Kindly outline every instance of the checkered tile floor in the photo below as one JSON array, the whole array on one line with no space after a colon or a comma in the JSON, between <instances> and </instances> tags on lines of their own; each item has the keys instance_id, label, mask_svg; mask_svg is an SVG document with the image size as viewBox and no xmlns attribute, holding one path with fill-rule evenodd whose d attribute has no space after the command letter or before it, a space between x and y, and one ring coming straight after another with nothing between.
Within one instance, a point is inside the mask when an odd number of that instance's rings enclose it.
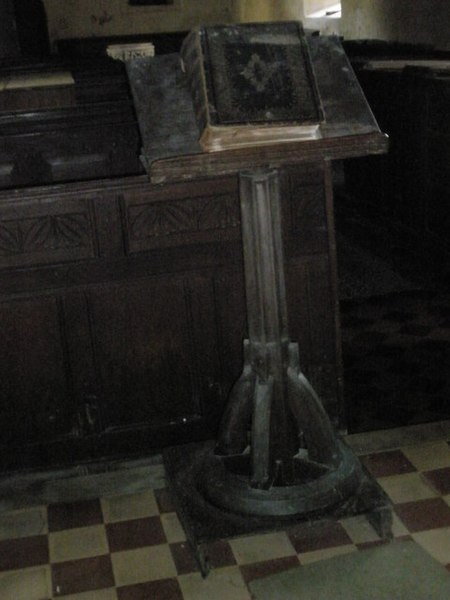
<instances>
[{"instance_id":1,"label":"checkered tile floor","mask_svg":"<svg viewBox=\"0 0 450 600\"><path fill-rule=\"evenodd\" d=\"M360 551L380 543L377 535L362 517L319 526L298 525L285 531L216 542L210 545L209 554L213 569L209 577L203 581L189 550L167 489L149 490L132 495L107 497L71 504L52 504L0 514L0 599L5 600L48 600L62 597L71 600L251 600L247 585L254 578L339 554ZM417 542L450 571L450 444L442 440L364 456L362 460L392 499L395 508L394 531L396 543Z\"/></svg>"}]
</instances>

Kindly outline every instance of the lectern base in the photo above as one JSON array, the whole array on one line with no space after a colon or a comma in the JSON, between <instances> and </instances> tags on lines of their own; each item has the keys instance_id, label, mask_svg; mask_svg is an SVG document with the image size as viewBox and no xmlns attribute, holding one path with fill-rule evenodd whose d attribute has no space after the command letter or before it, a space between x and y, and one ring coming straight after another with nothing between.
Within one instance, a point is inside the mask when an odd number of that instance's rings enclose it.
<instances>
[{"instance_id":1,"label":"lectern base","mask_svg":"<svg viewBox=\"0 0 450 600\"><path fill-rule=\"evenodd\" d=\"M308 504L307 510L294 514L257 516L227 511L216 506L204 496L205 477L217 464L218 459L214 452L215 442L207 442L203 444L194 444L169 448L164 451L163 456L169 486L173 494L179 518L185 530L187 538L203 576L208 575L209 567L206 544L211 541L282 529L301 521L315 521L337 519L364 514L382 539L391 539L392 515L390 501L379 485L352 454L350 450L345 449L357 464L359 483L353 493L339 502L339 493L333 506L320 507L315 509ZM271 502L271 490L257 490L262 494L266 493L268 502Z\"/></svg>"}]
</instances>

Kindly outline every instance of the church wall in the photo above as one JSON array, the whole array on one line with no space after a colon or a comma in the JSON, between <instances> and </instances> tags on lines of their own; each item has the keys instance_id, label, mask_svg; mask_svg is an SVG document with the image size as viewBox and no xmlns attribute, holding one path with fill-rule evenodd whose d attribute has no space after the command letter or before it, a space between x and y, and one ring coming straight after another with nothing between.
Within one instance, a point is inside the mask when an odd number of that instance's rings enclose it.
<instances>
[{"instance_id":1,"label":"church wall","mask_svg":"<svg viewBox=\"0 0 450 600\"><path fill-rule=\"evenodd\" d=\"M274 20L293 19L297 19L302 20L303 16L303 4L302 0L283 0L279 1L261 0L249 0L245 1L237 0L231 0L231 4L233 20L242 22Z\"/></svg>"},{"instance_id":2,"label":"church wall","mask_svg":"<svg viewBox=\"0 0 450 600\"><path fill-rule=\"evenodd\" d=\"M374 38L411 43L429 43L438 48L450 50L450 3L446 0L394 0L367 0L363 2L359 0L343 0L343 17L340 27L340 34L349 39Z\"/></svg>"},{"instance_id":3,"label":"church wall","mask_svg":"<svg viewBox=\"0 0 450 600\"><path fill-rule=\"evenodd\" d=\"M232 0L231 6L233 19L245 21L276 19L301 19L306 27L319 29L326 34L336 33L348 39L377 39L415 43L429 43L437 48L450 50L450 2L446 0L342 0L342 19L305 19L303 0L250 0L246 2L239 0Z\"/></svg>"},{"instance_id":4,"label":"church wall","mask_svg":"<svg viewBox=\"0 0 450 600\"><path fill-rule=\"evenodd\" d=\"M384 0L342 0L343 10L342 19L306 19L304 13L304 0L209 0L203 3L196 0L174 0L174 5L169 7L130 7L127 0L43 0L46 8L51 41L63 38L140 34L148 32L181 31L187 30L200 23L217 23L233 21L259 21L289 19L300 19L309 28L319 28L324 34L336 33L348 39L379 39L417 43L430 43L440 49L450 49L450 2L446 0Z\"/></svg>"},{"instance_id":5,"label":"church wall","mask_svg":"<svg viewBox=\"0 0 450 600\"><path fill-rule=\"evenodd\" d=\"M185 31L201 23L212 23L229 22L231 18L231 0L210 0L203 2L196 0L174 0L174 6L156 7L129 6L128 0L44 0L47 16L50 38L52 42L58 39L101 36L109 36L129 34L143 34L151 32Z\"/></svg>"}]
</instances>

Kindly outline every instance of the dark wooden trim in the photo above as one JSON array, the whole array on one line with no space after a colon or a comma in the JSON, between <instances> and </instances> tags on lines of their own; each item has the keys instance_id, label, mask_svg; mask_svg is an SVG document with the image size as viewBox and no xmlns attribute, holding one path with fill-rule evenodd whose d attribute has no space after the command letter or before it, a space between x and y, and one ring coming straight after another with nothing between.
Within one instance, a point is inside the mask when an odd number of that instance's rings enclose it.
<instances>
[{"instance_id":1,"label":"dark wooden trim","mask_svg":"<svg viewBox=\"0 0 450 600\"><path fill-rule=\"evenodd\" d=\"M311 163L323 160L331 160L363 156L370 154L384 154L388 148L388 136L379 132L373 132L361 135L319 139L303 143L295 143L274 145L266 147L257 147L238 150L196 154L161 160L153 162L150 168L151 181L156 184L195 179L199 177L212 177L230 174L250 168L256 164L279 168L291 165Z\"/></svg>"}]
</instances>

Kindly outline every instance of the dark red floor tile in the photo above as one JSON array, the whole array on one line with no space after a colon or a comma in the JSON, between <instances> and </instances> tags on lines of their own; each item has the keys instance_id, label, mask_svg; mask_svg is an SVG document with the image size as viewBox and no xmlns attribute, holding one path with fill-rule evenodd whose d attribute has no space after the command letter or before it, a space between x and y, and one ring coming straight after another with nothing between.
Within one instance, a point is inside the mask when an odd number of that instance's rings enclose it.
<instances>
[{"instance_id":1,"label":"dark red floor tile","mask_svg":"<svg viewBox=\"0 0 450 600\"><path fill-rule=\"evenodd\" d=\"M48 523L50 532L54 532L62 530L99 524L103 523L103 516L99 499L95 499L73 503L52 504L48 506Z\"/></svg>"},{"instance_id":2,"label":"dark red floor tile","mask_svg":"<svg viewBox=\"0 0 450 600\"><path fill-rule=\"evenodd\" d=\"M155 545L166 543L166 538L159 515L152 517L137 519L115 523L110 523L106 524L106 528L110 551L114 552Z\"/></svg>"},{"instance_id":3,"label":"dark red floor tile","mask_svg":"<svg viewBox=\"0 0 450 600\"><path fill-rule=\"evenodd\" d=\"M300 567L299 562L296 556L289 556L291 557L286 557L239 566L244 580L247 584L256 579L274 574L293 568Z\"/></svg>"},{"instance_id":4,"label":"dark red floor tile","mask_svg":"<svg viewBox=\"0 0 450 600\"><path fill-rule=\"evenodd\" d=\"M178 582L175 578L171 578L123 587L117 589L118 600L183 600L183 596Z\"/></svg>"},{"instance_id":5,"label":"dark red floor tile","mask_svg":"<svg viewBox=\"0 0 450 600\"><path fill-rule=\"evenodd\" d=\"M450 494L450 467L443 468L429 471L422 473L425 477L432 485L436 490L436 491L442 495Z\"/></svg>"},{"instance_id":6,"label":"dark red floor tile","mask_svg":"<svg viewBox=\"0 0 450 600\"><path fill-rule=\"evenodd\" d=\"M364 550L384 545L390 542L388 541L390 540L383 540L379 539L381 540L375 540L368 542L366 542L355 544L356 546L359 550Z\"/></svg>"},{"instance_id":7,"label":"dark red floor tile","mask_svg":"<svg viewBox=\"0 0 450 600\"><path fill-rule=\"evenodd\" d=\"M440 498L434 498L418 501L399 504L395 505L394 510L398 516L410 532L415 532L438 528L446 527L450 526L450 507Z\"/></svg>"},{"instance_id":8,"label":"dark red floor tile","mask_svg":"<svg viewBox=\"0 0 450 600\"><path fill-rule=\"evenodd\" d=\"M310 525L306 523L302 523L287 530L288 535L297 553L301 553L319 550L332 547L353 543L351 539L341 524L337 522L331 522L327 523Z\"/></svg>"},{"instance_id":9,"label":"dark red floor tile","mask_svg":"<svg viewBox=\"0 0 450 600\"><path fill-rule=\"evenodd\" d=\"M160 513L175 512L175 507L174 502L172 496L167 488L160 489L154 490L154 492L159 509Z\"/></svg>"},{"instance_id":10,"label":"dark red floor tile","mask_svg":"<svg viewBox=\"0 0 450 600\"><path fill-rule=\"evenodd\" d=\"M362 543L356 544L357 548L360 550L370 549L371 548L389 543L405 542L409 541L413 541L412 537L408 535L404 535L398 537L391 541L387 540L376 540L369 542Z\"/></svg>"},{"instance_id":11,"label":"dark red floor tile","mask_svg":"<svg viewBox=\"0 0 450 600\"><path fill-rule=\"evenodd\" d=\"M209 559L209 562L212 568L217 568L235 565L236 561L233 552L229 543L225 541L220 540L215 542L209 543L207 545L207 555Z\"/></svg>"},{"instance_id":12,"label":"dark red floor tile","mask_svg":"<svg viewBox=\"0 0 450 600\"><path fill-rule=\"evenodd\" d=\"M197 571L199 570L197 563L189 546L188 542L181 542L177 543L170 544L170 548L175 565L177 570L177 574L181 575Z\"/></svg>"},{"instance_id":13,"label":"dark red floor tile","mask_svg":"<svg viewBox=\"0 0 450 600\"><path fill-rule=\"evenodd\" d=\"M53 593L55 597L112 587L115 585L110 556L106 555L97 557L51 564Z\"/></svg>"},{"instance_id":14,"label":"dark red floor tile","mask_svg":"<svg viewBox=\"0 0 450 600\"><path fill-rule=\"evenodd\" d=\"M409 535L403 535L393 539L393 542L412 542L415 540Z\"/></svg>"},{"instance_id":15,"label":"dark red floor tile","mask_svg":"<svg viewBox=\"0 0 450 600\"><path fill-rule=\"evenodd\" d=\"M7 570L22 569L28 567L46 564L49 562L48 537L45 535L5 540L0 541L0 571Z\"/></svg>"},{"instance_id":16,"label":"dark red floor tile","mask_svg":"<svg viewBox=\"0 0 450 600\"><path fill-rule=\"evenodd\" d=\"M400 450L395 450L393 451L381 452L360 457L366 468L376 477L381 477L402 474L416 471L416 469L407 458Z\"/></svg>"}]
</instances>

